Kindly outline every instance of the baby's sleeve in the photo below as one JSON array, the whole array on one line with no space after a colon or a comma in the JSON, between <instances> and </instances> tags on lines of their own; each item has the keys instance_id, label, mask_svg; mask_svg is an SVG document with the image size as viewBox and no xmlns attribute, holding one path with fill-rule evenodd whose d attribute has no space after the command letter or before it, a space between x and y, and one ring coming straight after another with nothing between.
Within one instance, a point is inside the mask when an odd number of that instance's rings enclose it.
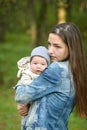
<instances>
[{"instance_id":1,"label":"baby's sleeve","mask_svg":"<svg viewBox=\"0 0 87 130\"><path fill-rule=\"evenodd\" d=\"M20 59L17 63L18 70L17 75L18 79L20 77L23 71L29 67L30 57L24 57Z\"/></svg>"}]
</instances>

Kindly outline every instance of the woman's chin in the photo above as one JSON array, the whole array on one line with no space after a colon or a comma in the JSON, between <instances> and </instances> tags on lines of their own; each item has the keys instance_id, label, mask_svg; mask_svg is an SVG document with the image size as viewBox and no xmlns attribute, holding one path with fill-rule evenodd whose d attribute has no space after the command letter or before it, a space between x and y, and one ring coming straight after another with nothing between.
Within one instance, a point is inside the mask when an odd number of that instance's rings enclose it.
<instances>
[{"instance_id":1,"label":"woman's chin","mask_svg":"<svg viewBox=\"0 0 87 130\"><path fill-rule=\"evenodd\" d=\"M53 62L57 62L57 60L58 59L54 58L50 60Z\"/></svg>"}]
</instances>

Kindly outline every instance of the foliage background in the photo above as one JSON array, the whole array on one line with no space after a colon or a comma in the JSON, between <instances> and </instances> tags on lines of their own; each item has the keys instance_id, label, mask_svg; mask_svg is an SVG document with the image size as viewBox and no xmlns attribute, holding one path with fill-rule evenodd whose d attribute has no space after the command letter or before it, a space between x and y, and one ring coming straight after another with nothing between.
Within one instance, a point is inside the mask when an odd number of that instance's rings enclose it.
<instances>
[{"instance_id":1,"label":"foliage background","mask_svg":"<svg viewBox=\"0 0 87 130\"><path fill-rule=\"evenodd\" d=\"M42 44L47 46L47 40L48 34L52 27L59 22L58 15L58 9L60 9L60 0L36 0L38 1L32 0L17 0L1 0L0 3L0 89L0 130L19 130L20 128L20 121L21 117L20 116L17 112L17 105L14 100L15 91L11 88L16 84L18 80L16 76L17 72L17 62L21 57L30 55L32 48L40 44L41 45ZM67 13L67 21L73 22L78 25L79 29L80 28L83 39L84 52L85 52L87 58L87 8L87 4L86 0L73 0L75 1L67 0L61 0L64 4L64 8L66 9ZM87 119L83 118L80 118L75 115L75 111L73 111L70 117L69 122L69 130L87 130Z\"/></svg>"}]
</instances>

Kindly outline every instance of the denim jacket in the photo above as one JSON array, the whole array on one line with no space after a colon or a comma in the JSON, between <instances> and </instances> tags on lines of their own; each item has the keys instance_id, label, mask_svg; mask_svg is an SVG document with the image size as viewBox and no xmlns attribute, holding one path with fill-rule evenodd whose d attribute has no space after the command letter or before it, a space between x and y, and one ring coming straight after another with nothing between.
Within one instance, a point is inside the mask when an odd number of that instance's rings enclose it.
<instances>
[{"instance_id":1,"label":"denim jacket","mask_svg":"<svg viewBox=\"0 0 87 130\"><path fill-rule=\"evenodd\" d=\"M55 62L48 66L42 74L30 84L25 86L21 85L16 85L16 88L15 86L16 91L15 98L16 102L24 104L26 103L33 102L32 106L29 112L30 112L30 117L26 123L27 130L68 130L68 122L69 116L75 104L75 91L74 87L73 78L70 69L68 60L64 62Z\"/></svg>"}]
</instances>

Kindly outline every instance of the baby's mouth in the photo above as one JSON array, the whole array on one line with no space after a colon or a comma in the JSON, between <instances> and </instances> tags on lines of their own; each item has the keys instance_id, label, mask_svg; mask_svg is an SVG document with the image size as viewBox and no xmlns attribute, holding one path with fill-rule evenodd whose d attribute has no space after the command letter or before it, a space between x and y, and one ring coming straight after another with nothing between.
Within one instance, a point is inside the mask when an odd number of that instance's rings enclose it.
<instances>
[{"instance_id":1,"label":"baby's mouth","mask_svg":"<svg viewBox=\"0 0 87 130\"><path fill-rule=\"evenodd\" d=\"M37 70L37 74L41 74L41 70Z\"/></svg>"}]
</instances>

